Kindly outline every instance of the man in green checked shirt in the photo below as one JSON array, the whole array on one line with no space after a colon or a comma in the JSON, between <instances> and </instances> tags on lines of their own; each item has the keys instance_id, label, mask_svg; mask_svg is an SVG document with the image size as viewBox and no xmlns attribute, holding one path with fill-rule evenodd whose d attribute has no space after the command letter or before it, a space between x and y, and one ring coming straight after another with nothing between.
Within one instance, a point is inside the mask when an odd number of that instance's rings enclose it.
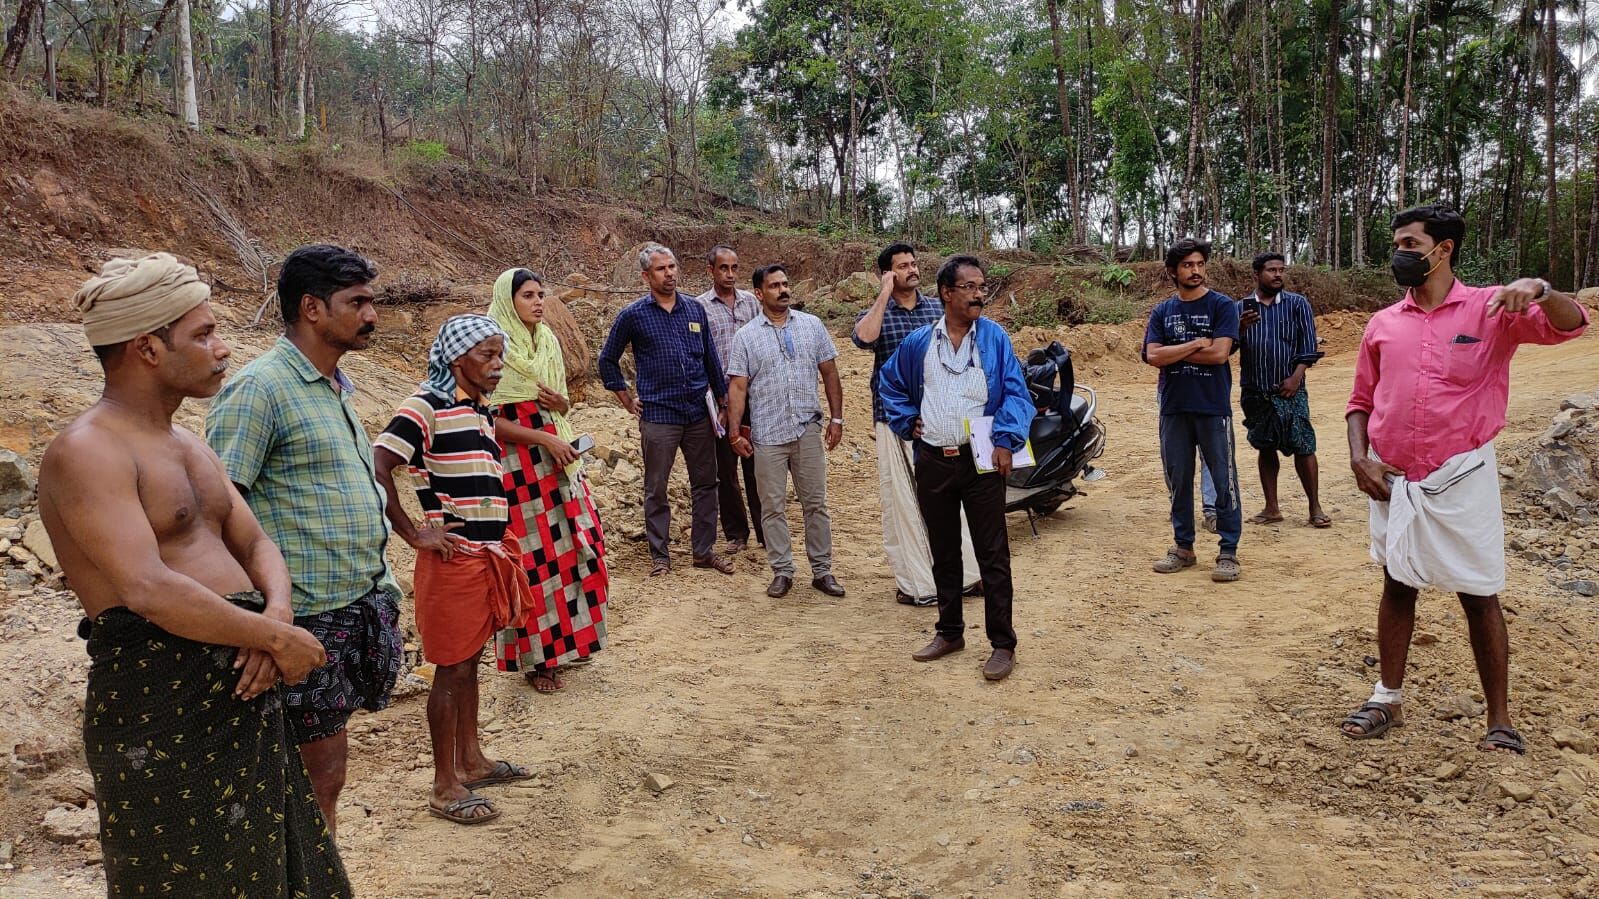
<instances>
[{"instance_id":1,"label":"man in green checked shirt","mask_svg":"<svg viewBox=\"0 0 1599 899\"><path fill-rule=\"evenodd\" d=\"M337 246L317 245L298 248L285 260L277 283L286 335L227 382L214 401L207 419L207 439L264 529L283 554L291 577L294 621L322 641L329 659L302 684L284 688L284 702L320 805L331 831L346 772L348 719L358 707L374 711L387 707L404 653L398 625L399 595L383 554L389 530L384 515L385 494L375 481L370 443L352 407L353 386L337 365L346 351L367 349L377 322L372 289L377 269L361 255Z\"/></svg>"}]
</instances>

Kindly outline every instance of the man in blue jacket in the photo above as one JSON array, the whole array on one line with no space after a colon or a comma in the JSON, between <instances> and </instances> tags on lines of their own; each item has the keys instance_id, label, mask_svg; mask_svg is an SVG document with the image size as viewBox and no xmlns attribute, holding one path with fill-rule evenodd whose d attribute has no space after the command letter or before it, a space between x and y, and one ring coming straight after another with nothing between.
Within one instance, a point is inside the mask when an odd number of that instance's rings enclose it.
<instances>
[{"instance_id":1,"label":"man in blue jacket","mask_svg":"<svg viewBox=\"0 0 1599 899\"><path fill-rule=\"evenodd\" d=\"M910 333L882 369L878 386L890 429L902 439L915 442L915 470L918 504L926 525L940 612L933 641L912 655L916 661L931 661L964 649L960 512L964 508L983 583L986 631L994 650L982 672L988 680L1001 680L1012 672L1017 638L1011 622L1012 583L1005 515L1006 478L1011 473L1013 453L1025 446L1035 409L1009 338L1001 326L981 317L987 299L984 268L976 256L951 256L935 279L945 315L939 321ZM973 458L969 421L992 416L992 470L979 471Z\"/></svg>"}]
</instances>

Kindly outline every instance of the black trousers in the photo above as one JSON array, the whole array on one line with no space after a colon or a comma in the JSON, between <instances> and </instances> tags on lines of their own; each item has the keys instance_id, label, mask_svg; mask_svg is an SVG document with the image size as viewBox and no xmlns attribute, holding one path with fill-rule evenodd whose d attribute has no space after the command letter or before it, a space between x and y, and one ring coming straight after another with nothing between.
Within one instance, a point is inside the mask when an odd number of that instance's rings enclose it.
<instances>
[{"instance_id":1,"label":"black trousers","mask_svg":"<svg viewBox=\"0 0 1599 899\"><path fill-rule=\"evenodd\" d=\"M732 450L730 437L737 435L735 431L716 440L716 454L719 483L718 488L720 519L723 533L727 540L749 542L752 532L757 543L764 545L761 504L757 490L754 457L740 457ZM742 475L744 497L740 497L740 468ZM749 511L747 519L745 512L746 502ZM748 424L747 412L744 423Z\"/></svg>"},{"instance_id":2,"label":"black trousers","mask_svg":"<svg viewBox=\"0 0 1599 899\"><path fill-rule=\"evenodd\" d=\"M986 633L995 649L1014 649L1018 641L1012 625L1013 592L1008 535L1005 520L1005 482L999 473L978 474L969 447L962 447L957 455L946 456L943 449L916 442L915 471L918 504L926 526L939 607L937 633L949 640L963 639L965 629L962 604L961 510L964 509L984 588Z\"/></svg>"}]
</instances>

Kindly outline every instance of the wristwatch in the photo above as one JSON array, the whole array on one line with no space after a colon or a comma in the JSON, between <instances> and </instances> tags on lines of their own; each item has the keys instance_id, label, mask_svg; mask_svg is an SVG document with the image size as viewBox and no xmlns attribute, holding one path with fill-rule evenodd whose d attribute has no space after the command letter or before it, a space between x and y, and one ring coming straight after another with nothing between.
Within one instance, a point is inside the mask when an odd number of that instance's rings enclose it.
<instances>
[{"instance_id":1,"label":"wristwatch","mask_svg":"<svg viewBox=\"0 0 1599 899\"><path fill-rule=\"evenodd\" d=\"M1552 289L1551 285L1548 281L1541 278L1537 278L1533 280L1537 281L1541 288L1540 293L1536 299L1540 300L1548 296Z\"/></svg>"},{"instance_id":2,"label":"wristwatch","mask_svg":"<svg viewBox=\"0 0 1599 899\"><path fill-rule=\"evenodd\" d=\"M841 426L845 423L843 418L833 418L829 420L832 424Z\"/></svg>"}]
</instances>

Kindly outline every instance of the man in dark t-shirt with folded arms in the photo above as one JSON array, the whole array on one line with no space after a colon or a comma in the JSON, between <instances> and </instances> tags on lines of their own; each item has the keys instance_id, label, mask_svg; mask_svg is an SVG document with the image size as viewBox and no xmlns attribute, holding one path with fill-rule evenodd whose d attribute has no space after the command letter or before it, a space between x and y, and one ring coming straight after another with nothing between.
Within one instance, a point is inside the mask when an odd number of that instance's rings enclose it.
<instances>
[{"instance_id":1,"label":"man in dark t-shirt with folded arms","mask_svg":"<svg viewBox=\"0 0 1599 899\"><path fill-rule=\"evenodd\" d=\"M1170 500L1175 545L1153 567L1158 573L1174 573L1196 564L1194 506L1195 455L1197 450L1219 489L1216 505L1220 550L1211 577L1216 582L1236 581L1241 573L1236 554L1242 528L1230 404L1231 385L1230 352L1239 334L1239 317L1234 300L1206 286L1206 270L1211 244L1189 238L1176 243L1166 252L1165 265L1178 293L1157 306L1149 317L1142 353L1145 362L1160 369L1158 390L1162 463Z\"/></svg>"}]
</instances>

